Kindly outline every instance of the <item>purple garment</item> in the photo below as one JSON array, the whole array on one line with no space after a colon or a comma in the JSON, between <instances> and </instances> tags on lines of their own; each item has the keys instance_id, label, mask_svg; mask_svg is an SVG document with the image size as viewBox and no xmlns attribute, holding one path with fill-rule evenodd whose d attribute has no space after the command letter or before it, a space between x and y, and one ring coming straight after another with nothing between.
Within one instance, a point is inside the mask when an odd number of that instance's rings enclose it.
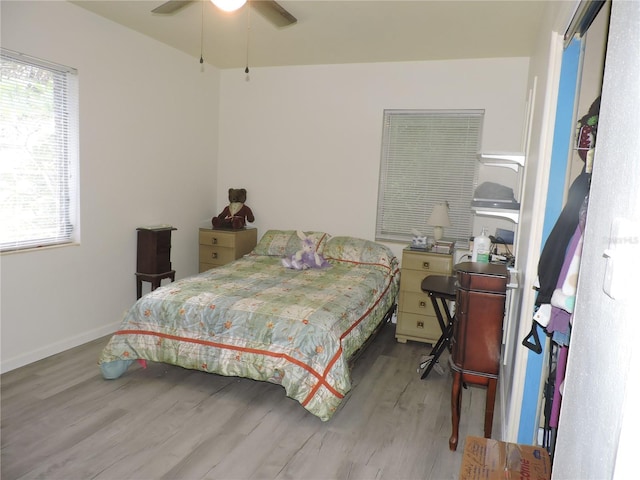
<instances>
[{"instance_id":1,"label":"purple garment","mask_svg":"<svg viewBox=\"0 0 640 480\"><path fill-rule=\"evenodd\" d=\"M560 390L563 380L564 382L565 375L568 352L568 346L563 346L559 348L557 359L556 374L552 407L549 422L550 427L557 428L558 426L559 415L562 397Z\"/></svg>"},{"instance_id":2,"label":"purple garment","mask_svg":"<svg viewBox=\"0 0 640 480\"><path fill-rule=\"evenodd\" d=\"M571 314L562 309L552 306L551 314L549 323L546 327L547 332L552 333L556 331L564 335L568 334L569 330L569 323L571 316ZM565 281L569 267L574 256L582 234L580 227L578 225L568 245L560 274L557 281L556 288L561 288Z\"/></svg>"},{"instance_id":3,"label":"purple garment","mask_svg":"<svg viewBox=\"0 0 640 480\"><path fill-rule=\"evenodd\" d=\"M569 342L569 327L571 315L573 315L560 308L554 307L552 306L549 324L546 328L548 332L552 334L552 338L554 342L561 346L568 346ZM554 327L554 330L549 329Z\"/></svg>"}]
</instances>

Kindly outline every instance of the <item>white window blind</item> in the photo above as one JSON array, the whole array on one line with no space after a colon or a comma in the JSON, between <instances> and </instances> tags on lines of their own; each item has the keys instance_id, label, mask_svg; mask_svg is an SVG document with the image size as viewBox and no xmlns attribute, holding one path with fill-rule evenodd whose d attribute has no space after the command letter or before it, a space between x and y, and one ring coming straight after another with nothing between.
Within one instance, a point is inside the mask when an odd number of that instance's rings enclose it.
<instances>
[{"instance_id":1,"label":"white window blind","mask_svg":"<svg viewBox=\"0 0 640 480\"><path fill-rule=\"evenodd\" d=\"M448 202L451 226L444 229L444 237L463 243L468 242L471 234L473 217L471 209L471 202L477 181L478 164L477 155L479 151L484 110L384 110L382 150L377 215L376 239L386 241L408 241L413 237L412 229L433 237L433 228L426 224L435 204Z\"/></svg>"},{"instance_id":2,"label":"white window blind","mask_svg":"<svg viewBox=\"0 0 640 480\"><path fill-rule=\"evenodd\" d=\"M77 73L74 69L54 64L4 49L0 51L1 63L0 102L0 232L0 251L10 251L72 242L77 240L78 150L78 88Z\"/></svg>"}]
</instances>

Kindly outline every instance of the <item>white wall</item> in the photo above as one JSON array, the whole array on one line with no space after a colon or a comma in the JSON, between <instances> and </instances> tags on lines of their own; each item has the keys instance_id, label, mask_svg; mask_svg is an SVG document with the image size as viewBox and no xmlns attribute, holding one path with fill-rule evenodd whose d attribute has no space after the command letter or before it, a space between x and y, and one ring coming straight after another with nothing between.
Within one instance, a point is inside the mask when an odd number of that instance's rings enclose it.
<instances>
[{"instance_id":1,"label":"white wall","mask_svg":"<svg viewBox=\"0 0 640 480\"><path fill-rule=\"evenodd\" d=\"M241 70L224 70L221 75L219 171L218 176L218 204L223 205L228 187L247 187L248 201L256 216L256 225L261 233L270 228L295 228L323 230L335 235L345 234L374 239L383 113L383 109L486 109L482 147L488 150L515 151L520 149L525 105L528 58L474 60L257 68L251 70L249 82Z\"/></svg>"},{"instance_id":2,"label":"white wall","mask_svg":"<svg viewBox=\"0 0 640 480\"><path fill-rule=\"evenodd\" d=\"M80 82L81 245L6 255L1 256L1 285L2 371L6 371L112 332L122 317L123 311L135 301L136 227L167 222L179 228L173 235L172 262L179 278L197 272L197 228L215 213L217 115L218 109L219 71L208 65L202 70L197 60L66 2L2 1L1 6L1 42L3 47L77 68Z\"/></svg>"}]
</instances>

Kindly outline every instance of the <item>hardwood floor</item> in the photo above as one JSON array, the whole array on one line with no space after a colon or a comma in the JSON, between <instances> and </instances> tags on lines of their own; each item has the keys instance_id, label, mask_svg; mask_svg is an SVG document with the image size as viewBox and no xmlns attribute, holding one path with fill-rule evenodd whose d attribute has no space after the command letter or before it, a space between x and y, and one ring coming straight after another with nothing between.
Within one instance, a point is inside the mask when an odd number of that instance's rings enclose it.
<instances>
[{"instance_id":1,"label":"hardwood floor","mask_svg":"<svg viewBox=\"0 0 640 480\"><path fill-rule=\"evenodd\" d=\"M146 370L134 365L119 380L103 381L97 366L97 356L107 341L107 337L1 375L1 476L3 480L42 478L47 479L297 479L457 479L466 435L482 436L485 389L471 387L463 392L459 451L449 452L451 375L433 372L423 381L415 370L420 357L431 347L413 342L401 344L394 340L394 324L388 324L353 366L353 387L330 422L322 422L286 396L280 386L232 377L223 377L161 364L150 364ZM441 362L447 366L446 352Z\"/></svg>"}]
</instances>

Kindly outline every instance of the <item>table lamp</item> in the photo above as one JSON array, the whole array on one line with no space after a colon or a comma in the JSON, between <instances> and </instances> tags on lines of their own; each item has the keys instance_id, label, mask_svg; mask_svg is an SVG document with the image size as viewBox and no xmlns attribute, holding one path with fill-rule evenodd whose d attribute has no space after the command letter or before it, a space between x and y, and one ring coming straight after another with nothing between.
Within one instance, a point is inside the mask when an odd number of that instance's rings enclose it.
<instances>
[{"instance_id":1,"label":"table lamp","mask_svg":"<svg viewBox=\"0 0 640 480\"><path fill-rule=\"evenodd\" d=\"M443 235L443 227L447 227L451 225L448 212L448 205L445 201L444 203L440 203L434 206L431 215L428 220L427 225L434 227L434 237L436 241L442 239Z\"/></svg>"}]
</instances>

